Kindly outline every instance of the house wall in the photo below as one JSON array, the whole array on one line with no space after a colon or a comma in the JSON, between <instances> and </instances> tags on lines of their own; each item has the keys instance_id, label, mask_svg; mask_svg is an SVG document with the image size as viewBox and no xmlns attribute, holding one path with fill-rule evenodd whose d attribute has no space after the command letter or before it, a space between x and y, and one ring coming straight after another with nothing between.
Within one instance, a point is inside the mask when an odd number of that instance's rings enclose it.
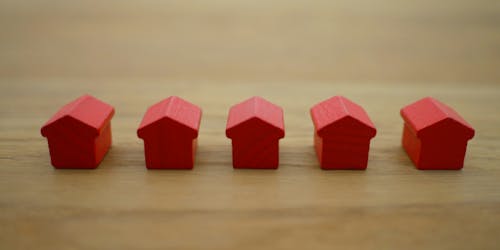
<instances>
[{"instance_id":1,"label":"house wall","mask_svg":"<svg viewBox=\"0 0 500 250\"><path fill-rule=\"evenodd\" d=\"M232 144L233 166L236 168L277 168L279 164L279 140L274 137L268 138L256 138L241 140L243 139L233 139Z\"/></svg>"},{"instance_id":2,"label":"house wall","mask_svg":"<svg viewBox=\"0 0 500 250\"><path fill-rule=\"evenodd\" d=\"M68 132L64 133L59 133L57 136L53 135L48 137L49 150L50 152L52 165L57 168L93 168L98 167L95 160L94 139L92 138L80 138L75 132Z\"/></svg>"},{"instance_id":3,"label":"house wall","mask_svg":"<svg viewBox=\"0 0 500 250\"><path fill-rule=\"evenodd\" d=\"M420 154L419 167L421 169L461 169L463 166L464 159L466 151L467 140L459 139L452 140L449 138L441 138L437 137L433 138L422 139L422 150Z\"/></svg>"},{"instance_id":4,"label":"house wall","mask_svg":"<svg viewBox=\"0 0 500 250\"><path fill-rule=\"evenodd\" d=\"M365 137L339 136L323 138L321 157L322 168L356 169L365 169L367 166L370 142L370 138Z\"/></svg>"},{"instance_id":5,"label":"house wall","mask_svg":"<svg viewBox=\"0 0 500 250\"><path fill-rule=\"evenodd\" d=\"M421 142L420 140L409 126L405 123L403 127L403 131L402 142L403 147L412 161L415 165L419 165L421 148Z\"/></svg>"},{"instance_id":6,"label":"house wall","mask_svg":"<svg viewBox=\"0 0 500 250\"><path fill-rule=\"evenodd\" d=\"M462 169L466 151L467 141L466 139L456 137L457 133L453 133L443 128L443 133L433 133L432 136L428 136L421 139L417 137L411 128L405 124L403 131L402 143L404 148L415 165L419 169Z\"/></svg>"},{"instance_id":7,"label":"house wall","mask_svg":"<svg viewBox=\"0 0 500 250\"><path fill-rule=\"evenodd\" d=\"M318 135L316 131L314 131L314 137L313 135L314 145L315 149L318 160L321 166L322 162L322 158L323 152L322 153L323 146L323 142L322 138Z\"/></svg>"},{"instance_id":8,"label":"house wall","mask_svg":"<svg viewBox=\"0 0 500 250\"><path fill-rule=\"evenodd\" d=\"M101 162L108 151L112 143L111 124L112 123L108 122L105 127L102 131L100 135L95 139L95 153L94 151L95 157L95 163L98 164Z\"/></svg>"},{"instance_id":9,"label":"house wall","mask_svg":"<svg viewBox=\"0 0 500 250\"><path fill-rule=\"evenodd\" d=\"M194 164L194 154L196 147L196 140L194 140L183 138L177 138L163 134L149 137L144 140L146 166L149 168L192 168Z\"/></svg>"}]
</instances>

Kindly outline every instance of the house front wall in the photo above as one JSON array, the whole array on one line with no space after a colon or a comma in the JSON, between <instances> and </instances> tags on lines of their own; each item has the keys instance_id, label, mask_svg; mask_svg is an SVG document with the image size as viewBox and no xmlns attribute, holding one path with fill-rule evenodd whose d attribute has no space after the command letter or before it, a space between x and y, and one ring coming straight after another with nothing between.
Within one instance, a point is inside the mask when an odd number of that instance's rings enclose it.
<instances>
[{"instance_id":1,"label":"house front wall","mask_svg":"<svg viewBox=\"0 0 500 250\"><path fill-rule=\"evenodd\" d=\"M420 169L461 169L463 166L465 154L466 152L467 140L453 140L447 137L441 138L434 138L422 139L422 150L420 153L420 157L418 167Z\"/></svg>"},{"instance_id":2,"label":"house front wall","mask_svg":"<svg viewBox=\"0 0 500 250\"><path fill-rule=\"evenodd\" d=\"M52 165L57 168L97 168L94 142L94 138L80 138L76 133L61 133L61 134L49 136L48 141Z\"/></svg>"},{"instance_id":3,"label":"house front wall","mask_svg":"<svg viewBox=\"0 0 500 250\"><path fill-rule=\"evenodd\" d=\"M323 137L320 157L321 167L325 169L366 169L368 160L370 141L371 138L367 137L343 136L339 135L326 138Z\"/></svg>"},{"instance_id":4,"label":"house front wall","mask_svg":"<svg viewBox=\"0 0 500 250\"><path fill-rule=\"evenodd\" d=\"M257 137L255 138L240 139L236 138L232 140L232 144L233 166L236 168L277 168L279 164L279 140L274 137L267 137L261 138Z\"/></svg>"},{"instance_id":5,"label":"house front wall","mask_svg":"<svg viewBox=\"0 0 500 250\"><path fill-rule=\"evenodd\" d=\"M194 162L194 155L196 148L197 140L182 138L173 138L164 134L162 135L152 136L144 139L146 164L147 168L155 169L168 168L181 168L179 169L188 168L186 169L193 168Z\"/></svg>"}]
</instances>

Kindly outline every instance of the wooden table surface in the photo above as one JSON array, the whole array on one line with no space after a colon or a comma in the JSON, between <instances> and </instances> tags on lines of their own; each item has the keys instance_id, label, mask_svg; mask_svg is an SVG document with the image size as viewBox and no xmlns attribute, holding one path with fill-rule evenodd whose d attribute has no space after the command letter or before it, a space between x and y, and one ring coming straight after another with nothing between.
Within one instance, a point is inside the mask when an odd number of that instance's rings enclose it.
<instances>
[{"instance_id":1,"label":"wooden table surface","mask_svg":"<svg viewBox=\"0 0 500 250\"><path fill-rule=\"evenodd\" d=\"M132 3L121 1L50 1L0 1L0 249L399 249L499 249L500 239L500 6L498 1L276 1L143 1ZM470 141L463 171L417 171L400 146L402 125L399 108L425 96L433 96L452 106L474 126L477 135ZM84 93L89 93L113 105L117 112L112 122L113 146L99 168L94 170L54 170L50 164L47 143L39 131L44 122L64 104ZM368 169L364 171L320 171L312 146L312 124L308 111L313 104L339 93L366 107L379 132L372 142ZM203 113L195 168L191 171L147 171L144 165L142 141L137 138L136 131L146 107L170 95L178 95L202 107ZM233 170L231 164L231 146L224 133L229 106L253 95L259 95L285 108L286 137L280 143L280 168L276 170Z\"/></svg>"}]
</instances>

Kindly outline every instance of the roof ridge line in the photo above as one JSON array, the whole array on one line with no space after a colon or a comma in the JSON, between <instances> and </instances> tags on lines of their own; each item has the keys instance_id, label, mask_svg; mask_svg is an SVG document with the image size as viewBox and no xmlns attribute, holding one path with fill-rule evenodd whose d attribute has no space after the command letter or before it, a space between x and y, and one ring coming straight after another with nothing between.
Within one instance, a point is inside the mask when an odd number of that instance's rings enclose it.
<instances>
[{"instance_id":1,"label":"roof ridge line","mask_svg":"<svg viewBox=\"0 0 500 250\"><path fill-rule=\"evenodd\" d=\"M347 108L345 104L345 98L342 96L338 96L339 98L339 102L340 100L341 105L343 108L346 114L346 115L351 116L350 113Z\"/></svg>"},{"instance_id":2,"label":"roof ridge line","mask_svg":"<svg viewBox=\"0 0 500 250\"><path fill-rule=\"evenodd\" d=\"M437 99L430 97L431 102L443 113L445 114L446 118L452 118L454 120L451 116L449 112L444 108L446 108L443 103L440 103Z\"/></svg>"},{"instance_id":3,"label":"roof ridge line","mask_svg":"<svg viewBox=\"0 0 500 250\"><path fill-rule=\"evenodd\" d=\"M65 113L65 116L71 116L71 114L82 102L91 97L91 96L87 94L85 95L84 95L74 101L73 105L71 105Z\"/></svg>"},{"instance_id":4,"label":"roof ridge line","mask_svg":"<svg viewBox=\"0 0 500 250\"><path fill-rule=\"evenodd\" d=\"M170 117L171 115L171 110L174 105L172 104L174 104L175 96L169 96L171 97L167 98L167 101L162 108L163 109L161 113L163 115L161 116Z\"/></svg>"},{"instance_id":5,"label":"roof ridge line","mask_svg":"<svg viewBox=\"0 0 500 250\"><path fill-rule=\"evenodd\" d=\"M253 105L252 103L253 110L252 110L255 117L258 117L258 110L259 106L258 103L259 99L255 96L253 98L252 96Z\"/></svg>"}]
</instances>

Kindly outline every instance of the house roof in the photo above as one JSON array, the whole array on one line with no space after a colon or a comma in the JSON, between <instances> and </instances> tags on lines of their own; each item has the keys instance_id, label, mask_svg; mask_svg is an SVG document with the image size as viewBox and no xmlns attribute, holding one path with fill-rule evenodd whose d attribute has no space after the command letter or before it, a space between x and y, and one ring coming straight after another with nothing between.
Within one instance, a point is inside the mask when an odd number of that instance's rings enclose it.
<instances>
[{"instance_id":1,"label":"house roof","mask_svg":"<svg viewBox=\"0 0 500 250\"><path fill-rule=\"evenodd\" d=\"M238 127L256 120L268 125L271 127L273 132L280 138L284 137L284 121L282 108L260 97L255 96L248 99L231 107L229 113L226 128L226 134L230 139L237 133Z\"/></svg>"},{"instance_id":2,"label":"house roof","mask_svg":"<svg viewBox=\"0 0 500 250\"><path fill-rule=\"evenodd\" d=\"M332 132L341 130L345 133L351 131L353 135L365 135L368 137L374 137L376 134L376 128L363 108L350 100L342 96L334 96L313 106L310 111L314 126L319 136L323 137Z\"/></svg>"},{"instance_id":3,"label":"house roof","mask_svg":"<svg viewBox=\"0 0 500 250\"><path fill-rule=\"evenodd\" d=\"M114 116L114 108L110 105L101 101L94 97L86 94L69 103L64 106L45 123L41 130L42 136L47 136L52 126L61 121L66 120L72 123L79 123L83 126L78 125L75 127L82 128L82 132L86 132L93 136L99 135L107 122Z\"/></svg>"},{"instance_id":4,"label":"house roof","mask_svg":"<svg viewBox=\"0 0 500 250\"><path fill-rule=\"evenodd\" d=\"M138 130L138 136L142 138L143 132L149 128L154 124L164 119L179 124L188 129L189 133L195 138L198 134L202 112L199 107L177 96L171 96L149 107L143 118Z\"/></svg>"},{"instance_id":5,"label":"house roof","mask_svg":"<svg viewBox=\"0 0 500 250\"><path fill-rule=\"evenodd\" d=\"M400 113L404 120L410 127L419 137L424 135L433 128L437 129L442 126L436 126L439 124L447 124L445 129L449 129L448 125L455 127L459 127L463 129L466 138L471 139L474 135L474 130L471 125L464 120L458 113L448 106L437 100L431 97L426 97L411 104L401 109Z\"/></svg>"}]
</instances>

